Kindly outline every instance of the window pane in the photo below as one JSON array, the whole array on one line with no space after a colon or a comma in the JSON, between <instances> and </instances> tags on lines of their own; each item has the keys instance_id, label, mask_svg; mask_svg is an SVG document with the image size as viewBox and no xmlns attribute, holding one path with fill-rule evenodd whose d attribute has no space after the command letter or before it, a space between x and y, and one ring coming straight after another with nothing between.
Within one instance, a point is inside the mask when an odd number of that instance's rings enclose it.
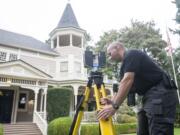
<instances>
[{"instance_id":1,"label":"window pane","mask_svg":"<svg viewBox=\"0 0 180 135\"><path fill-rule=\"evenodd\" d=\"M20 93L18 107L20 109L26 109L26 108L27 94L25 93Z\"/></svg>"},{"instance_id":2,"label":"window pane","mask_svg":"<svg viewBox=\"0 0 180 135\"><path fill-rule=\"evenodd\" d=\"M63 35L59 36L59 46L69 46L70 44L70 35Z\"/></svg>"},{"instance_id":3,"label":"window pane","mask_svg":"<svg viewBox=\"0 0 180 135\"><path fill-rule=\"evenodd\" d=\"M61 62L60 65L60 72L68 72L68 62Z\"/></svg>"},{"instance_id":4,"label":"window pane","mask_svg":"<svg viewBox=\"0 0 180 135\"><path fill-rule=\"evenodd\" d=\"M6 61L6 57L7 53L5 52L0 52L0 60L5 61Z\"/></svg>"},{"instance_id":5,"label":"window pane","mask_svg":"<svg viewBox=\"0 0 180 135\"><path fill-rule=\"evenodd\" d=\"M81 37L74 35L72 35L72 42L73 46L81 47Z\"/></svg>"},{"instance_id":6,"label":"window pane","mask_svg":"<svg viewBox=\"0 0 180 135\"><path fill-rule=\"evenodd\" d=\"M57 46L57 39L56 37L53 41L54 47L55 49Z\"/></svg>"},{"instance_id":7,"label":"window pane","mask_svg":"<svg viewBox=\"0 0 180 135\"><path fill-rule=\"evenodd\" d=\"M17 54L10 54L9 57L9 61L12 61L17 60Z\"/></svg>"}]
</instances>

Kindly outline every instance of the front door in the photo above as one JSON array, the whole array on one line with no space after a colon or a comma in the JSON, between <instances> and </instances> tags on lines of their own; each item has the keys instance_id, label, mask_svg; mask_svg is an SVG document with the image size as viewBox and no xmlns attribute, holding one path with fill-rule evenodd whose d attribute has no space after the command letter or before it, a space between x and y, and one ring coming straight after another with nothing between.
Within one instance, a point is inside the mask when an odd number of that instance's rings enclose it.
<instances>
[{"instance_id":1,"label":"front door","mask_svg":"<svg viewBox=\"0 0 180 135\"><path fill-rule=\"evenodd\" d=\"M12 107L13 103L13 99L14 91L10 90L0 90L0 123L10 123L11 121Z\"/></svg>"}]
</instances>

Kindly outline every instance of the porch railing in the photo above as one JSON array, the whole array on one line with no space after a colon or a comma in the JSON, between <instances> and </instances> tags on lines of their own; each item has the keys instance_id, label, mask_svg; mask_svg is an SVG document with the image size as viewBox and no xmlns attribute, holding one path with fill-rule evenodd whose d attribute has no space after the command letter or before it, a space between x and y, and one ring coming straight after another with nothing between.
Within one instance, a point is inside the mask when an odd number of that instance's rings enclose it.
<instances>
[{"instance_id":1,"label":"porch railing","mask_svg":"<svg viewBox=\"0 0 180 135\"><path fill-rule=\"evenodd\" d=\"M37 125L41 131L43 135L47 135L47 128L48 126L46 120L39 114L40 113L35 111L34 114L33 122L37 124Z\"/></svg>"}]
</instances>

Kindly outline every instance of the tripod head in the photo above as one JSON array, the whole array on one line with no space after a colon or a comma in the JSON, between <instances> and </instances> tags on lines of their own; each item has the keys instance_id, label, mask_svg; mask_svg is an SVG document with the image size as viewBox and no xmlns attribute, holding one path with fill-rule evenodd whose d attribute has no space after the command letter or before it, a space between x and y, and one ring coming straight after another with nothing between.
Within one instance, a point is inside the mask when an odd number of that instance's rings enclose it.
<instances>
[{"instance_id":1,"label":"tripod head","mask_svg":"<svg viewBox=\"0 0 180 135\"><path fill-rule=\"evenodd\" d=\"M103 76L102 72L95 71L91 71L89 79L90 80L96 84L99 89L101 86L102 83L103 85Z\"/></svg>"}]
</instances>

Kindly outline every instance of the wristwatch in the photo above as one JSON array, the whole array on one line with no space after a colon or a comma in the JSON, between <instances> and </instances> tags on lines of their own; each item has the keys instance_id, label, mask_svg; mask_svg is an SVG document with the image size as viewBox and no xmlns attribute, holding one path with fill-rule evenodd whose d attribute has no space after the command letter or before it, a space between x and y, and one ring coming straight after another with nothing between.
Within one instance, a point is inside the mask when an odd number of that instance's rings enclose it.
<instances>
[{"instance_id":1,"label":"wristwatch","mask_svg":"<svg viewBox=\"0 0 180 135\"><path fill-rule=\"evenodd\" d=\"M119 108L119 105L113 102L112 103L112 107L116 110L120 109Z\"/></svg>"}]
</instances>

